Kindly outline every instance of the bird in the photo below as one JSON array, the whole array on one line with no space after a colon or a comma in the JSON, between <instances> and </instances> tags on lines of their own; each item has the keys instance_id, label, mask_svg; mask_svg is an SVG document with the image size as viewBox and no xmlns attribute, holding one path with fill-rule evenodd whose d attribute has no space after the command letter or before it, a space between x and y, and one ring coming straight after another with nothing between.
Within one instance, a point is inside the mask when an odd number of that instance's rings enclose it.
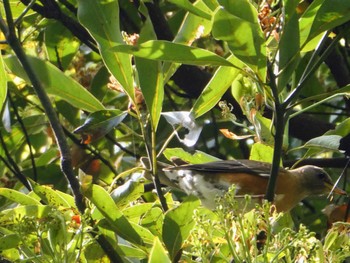
<instances>
[{"instance_id":1,"label":"bird","mask_svg":"<svg viewBox=\"0 0 350 263\"><path fill-rule=\"evenodd\" d=\"M235 185L235 197L242 197L246 195L250 195L255 199L263 200L266 192L272 164L263 162L250 160L225 160L199 164L188 164L177 166L169 166L162 169L166 178L159 177L161 182L179 188L187 194L197 196L201 201L204 206L210 209L215 209L216 205L216 196L222 196L233 185ZM346 195L345 191L333 185L331 178L322 168L311 165L306 165L295 169L290 169L280 168L276 183L274 204L278 212L288 212L306 197L327 194L332 191L337 194Z\"/></svg>"}]
</instances>

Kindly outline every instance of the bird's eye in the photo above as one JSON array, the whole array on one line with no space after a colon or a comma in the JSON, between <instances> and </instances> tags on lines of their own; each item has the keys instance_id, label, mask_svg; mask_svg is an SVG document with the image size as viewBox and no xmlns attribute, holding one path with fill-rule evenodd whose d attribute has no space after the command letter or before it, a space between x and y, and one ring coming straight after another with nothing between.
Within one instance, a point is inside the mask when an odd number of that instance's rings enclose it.
<instances>
[{"instance_id":1,"label":"bird's eye","mask_svg":"<svg viewBox=\"0 0 350 263\"><path fill-rule=\"evenodd\" d=\"M317 174L318 178L322 180L324 180L326 178L326 174L324 173L321 173Z\"/></svg>"}]
</instances>

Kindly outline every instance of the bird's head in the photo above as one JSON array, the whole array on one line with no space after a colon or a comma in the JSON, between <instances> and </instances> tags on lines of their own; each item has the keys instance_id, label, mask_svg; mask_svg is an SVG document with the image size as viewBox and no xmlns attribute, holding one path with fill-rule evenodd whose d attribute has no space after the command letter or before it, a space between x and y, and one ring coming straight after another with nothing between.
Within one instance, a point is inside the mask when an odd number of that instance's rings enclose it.
<instances>
[{"instance_id":1,"label":"bird's head","mask_svg":"<svg viewBox=\"0 0 350 263\"><path fill-rule=\"evenodd\" d=\"M348 194L343 190L337 187L335 187L329 174L319 167L310 165L306 165L296 169L298 175L301 176L302 185L307 195L319 195L326 194L330 193L333 188L333 192L342 195Z\"/></svg>"}]
</instances>

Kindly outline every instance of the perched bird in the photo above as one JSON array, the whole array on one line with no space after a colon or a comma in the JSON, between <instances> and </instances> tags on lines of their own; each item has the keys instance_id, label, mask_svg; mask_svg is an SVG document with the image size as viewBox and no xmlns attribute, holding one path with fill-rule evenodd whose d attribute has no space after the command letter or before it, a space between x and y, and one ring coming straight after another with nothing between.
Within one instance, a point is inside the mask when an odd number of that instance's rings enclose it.
<instances>
[{"instance_id":1,"label":"perched bird","mask_svg":"<svg viewBox=\"0 0 350 263\"><path fill-rule=\"evenodd\" d=\"M236 197L243 196L247 194L252 195L253 198L263 199L266 191L271 169L271 164L257 161L247 160L230 160L226 161L219 161L201 164L175 166L169 167L163 169L166 179L161 179L162 182L169 185L176 186L189 195L194 195L201 199L203 205L211 209L215 208L216 205L215 200L216 196L221 196L234 184L236 188ZM280 167L280 169L276 184L274 204L275 204L277 211L289 211L302 200L309 196L328 194L332 189L334 193L346 195L346 192L339 188L333 188L333 184L330 177L323 169L316 166L306 165L296 169L288 170Z\"/></svg>"}]
</instances>

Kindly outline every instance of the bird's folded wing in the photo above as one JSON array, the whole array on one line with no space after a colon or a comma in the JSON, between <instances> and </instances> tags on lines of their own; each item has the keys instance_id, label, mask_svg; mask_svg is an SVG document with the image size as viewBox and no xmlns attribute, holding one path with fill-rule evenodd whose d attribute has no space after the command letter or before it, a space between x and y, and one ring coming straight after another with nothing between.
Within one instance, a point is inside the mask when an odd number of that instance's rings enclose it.
<instances>
[{"instance_id":1,"label":"bird's folded wing","mask_svg":"<svg viewBox=\"0 0 350 263\"><path fill-rule=\"evenodd\" d=\"M205 163L201 164L185 165L180 166L168 167L164 169L169 171L174 170L189 170L201 172L206 173L244 173L261 176L268 177L270 174L271 164L267 163L249 160L230 160L226 161L221 161Z\"/></svg>"}]
</instances>

